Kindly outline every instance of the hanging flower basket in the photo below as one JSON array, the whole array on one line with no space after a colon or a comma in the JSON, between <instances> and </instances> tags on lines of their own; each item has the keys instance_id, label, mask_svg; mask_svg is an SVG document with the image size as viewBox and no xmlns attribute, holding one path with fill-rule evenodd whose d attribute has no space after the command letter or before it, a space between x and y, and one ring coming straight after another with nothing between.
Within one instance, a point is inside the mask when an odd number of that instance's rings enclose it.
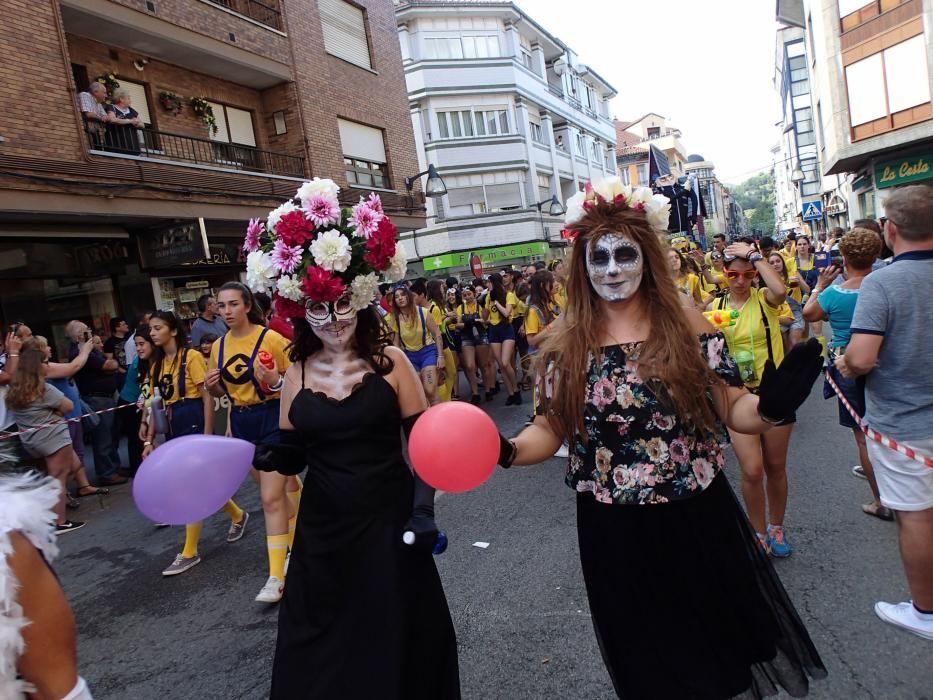
<instances>
[{"instance_id":1,"label":"hanging flower basket","mask_svg":"<svg viewBox=\"0 0 933 700\"><path fill-rule=\"evenodd\" d=\"M184 103L183 98L171 91L162 91L159 95L159 100L160 104L165 111L177 116L183 109Z\"/></svg>"},{"instance_id":2,"label":"hanging flower basket","mask_svg":"<svg viewBox=\"0 0 933 700\"><path fill-rule=\"evenodd\" d=\"M200 119L209 129L211 134L216 134L218 130L218 126L216 120L213 110L209 102L202 97L192 97L189 101L195 113Z\"/></svg>"},{"instance_id":3,"label":"hanging flower basket","mask_svg":"<svg viewBox=\"0 0 933 700\"><path fill-rule=\"evenodd\" d=\"M95 82L98 82L104 85L107 90L108 98L112 98L114 91L121 86L120 85L112 71L95 78Z\"/></svg>"}]
</instances>

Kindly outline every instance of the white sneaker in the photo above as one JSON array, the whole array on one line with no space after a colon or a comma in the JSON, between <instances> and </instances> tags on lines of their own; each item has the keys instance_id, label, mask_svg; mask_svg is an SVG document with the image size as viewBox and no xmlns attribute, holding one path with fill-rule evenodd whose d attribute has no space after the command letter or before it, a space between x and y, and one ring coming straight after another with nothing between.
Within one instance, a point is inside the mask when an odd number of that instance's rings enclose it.
<instances>
[{"instance_id":1,"label":"white sneaker","mask_svg":"<svg viewBox=\"0 0 933 700\"><path fill-rule=\"evenodd\" d=\"M569 458L569 448L567 444L562 443L556 452L554 457L561 458Z\"/></svg>"},{"instance_id":2,"label":"white sneaker","mask_svg":"<svg viewBox=\"0 0 933 700\"><path fill-rule=\"evenodd\" d=\"M877 602L874 609L878 617L884 621L908 631L918 636L933 641L933 614L925 614L918 612L911 601L895 603Z\"/></svg>"},{"instance_id":3,"label":"white sneaker","mask_svg":"<svg viewBox=\"0 0 933 700\"><path fill-rule=\"evenodd\" d=\"M282 597L284 590L284 581L272 576L270 576L265 584L255 598L256 602L267 603L273 604L279 602Z\"/></svg>"}]
</instances>

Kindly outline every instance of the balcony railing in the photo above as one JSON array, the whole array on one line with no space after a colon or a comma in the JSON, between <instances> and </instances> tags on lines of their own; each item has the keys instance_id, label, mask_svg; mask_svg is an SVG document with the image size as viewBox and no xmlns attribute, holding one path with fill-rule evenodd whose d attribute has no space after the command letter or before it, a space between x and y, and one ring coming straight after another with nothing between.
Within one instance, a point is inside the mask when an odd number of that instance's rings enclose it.
<instances>
[{"instance_id":1,"label":"balcony railing","mask_svg":"<svg viewBox=\"0 0 933 700\"><path fill-rule=\"evenodd\" d=\"M278 8L276 0L269 0L269 2L262 2L258 0L208 0L208 1L278 30L283 30L282 24L281 13Z\"/></svg>"},{"instance_id":2,"label":"balcony railing","mask_svg":"<svg viewBox=\"0 0 933 700\"><path fill-rule=\"evenodd\" d=\"M94 125L86 126L86 135L90 151L162 160L166 160L239 171L298 177L305 176L304 157L262 150L251 146L219 142L213 140L157 131L151 128L111 127L104 133L100 132Z\"/></svg>"}]
</instances>

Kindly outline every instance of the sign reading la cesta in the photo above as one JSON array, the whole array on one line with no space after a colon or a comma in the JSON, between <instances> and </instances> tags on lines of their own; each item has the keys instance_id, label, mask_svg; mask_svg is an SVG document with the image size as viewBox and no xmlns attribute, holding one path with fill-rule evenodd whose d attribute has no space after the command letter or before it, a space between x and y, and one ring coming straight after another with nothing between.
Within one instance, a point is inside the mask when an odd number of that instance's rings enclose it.
<instances>
[{"instance_id":1,"label":"sign reading la cesta","mask_svg":"<svg viewBox=\"0 0 933 700\"><path fill-rule=\"evenodd\" d=\"M547 243L538 241L484 249L445 254L424 258L422 262L425 270L437 270L465 266L469 266L471 253L479 256L484 265L493 265L498 262L530 256L539 256L546 255L549 247Z\"/></svg>"},{"instance_id":2,"label":"sign reading la cesta","mask_svg":"<svg viewBox=\"0 0 933 700\"><path fill-rule=\"evenodd\" d=\"M930 164L933 159L929 153L920 155L915 155L896 160L879 163L875 167L875 180L879 188L893 187L933 177Z\"/></svg>"}]
</instances>

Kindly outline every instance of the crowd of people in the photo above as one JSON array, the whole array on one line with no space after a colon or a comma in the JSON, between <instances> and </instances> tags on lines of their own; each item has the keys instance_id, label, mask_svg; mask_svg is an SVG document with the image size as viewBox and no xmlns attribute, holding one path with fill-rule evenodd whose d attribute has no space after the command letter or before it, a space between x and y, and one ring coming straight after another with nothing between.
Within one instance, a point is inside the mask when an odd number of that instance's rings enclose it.
<instances>
[{"instance_id":1,"label":"crowd of people","mask_svg":"<svg viewBox=\"0 0 933 700\"><path fill-rule=\"evenodd\" d=\"M933 470L922 462L933 455L933 362L923 345L927 289L933 268L933 188L901 187L888 195L884 224L866 220L816 241L804 236L730 241L717 235L709 252L670 248L651 222L653 202L608 184L581 192L567 224L573 239L568 258L468 279L420 279L384 285L373 300L355 308L352 295L305 301L300 318L279 316L268 297L234 281L201 300L189 342L180 319L165 310L145 315L133 332L118 318L104 344L78 319L67 324L68 363L51 362L49 343L21 322L10 327L0 359L0 386L4 387L0 448L21 447L25 460L62 484L54 510L58 534L80 528L65 512L80 496L100 496L127 480L161 441L216 431L214 397L229 401L223 433L257 444L254 475L263 500L269 575L255 600L282 605L271 696L321 696L382 690L390 677L400 697L459 697L456 634L429 547L400 548L399 532L411 530L434 545L434 491L404 463L401 439L431 404L458 399L481 405L505 390L507 406L522 405L530 388L533 416L519 436L500 436L500 466L536 464L568 449L567 483L576 493L582 571L601 653L620 697L732 697L752 689L756 697L781 688L800 696L826 669L768 558L789 556L787 455L799 408L825 364L824 398L838 397L840 425L854 435L860 463L852 472L867 479L873 497L864 513L896 524L911 600L874 606L880 619L933 640ZM198 565L201 524L189 523L183 548L162 575L176 576ZM740 466L744 512L721 471L729 442ZM230 499L228 543L242 538L250 515ZM694 530L718 533L701 549L670 545ZM90 485L83 463L84 430L89 428L97 486ZM619 590L639 590L639 606L618 606ZM675 587L688 579L701 589L682 598ZM122 469L117 445L125 437L130 464ZM885 436L885 442L865 439L864 422ZM606 542L617 542L621 556L605 557Z\"/></svg>"}]
</instances>

